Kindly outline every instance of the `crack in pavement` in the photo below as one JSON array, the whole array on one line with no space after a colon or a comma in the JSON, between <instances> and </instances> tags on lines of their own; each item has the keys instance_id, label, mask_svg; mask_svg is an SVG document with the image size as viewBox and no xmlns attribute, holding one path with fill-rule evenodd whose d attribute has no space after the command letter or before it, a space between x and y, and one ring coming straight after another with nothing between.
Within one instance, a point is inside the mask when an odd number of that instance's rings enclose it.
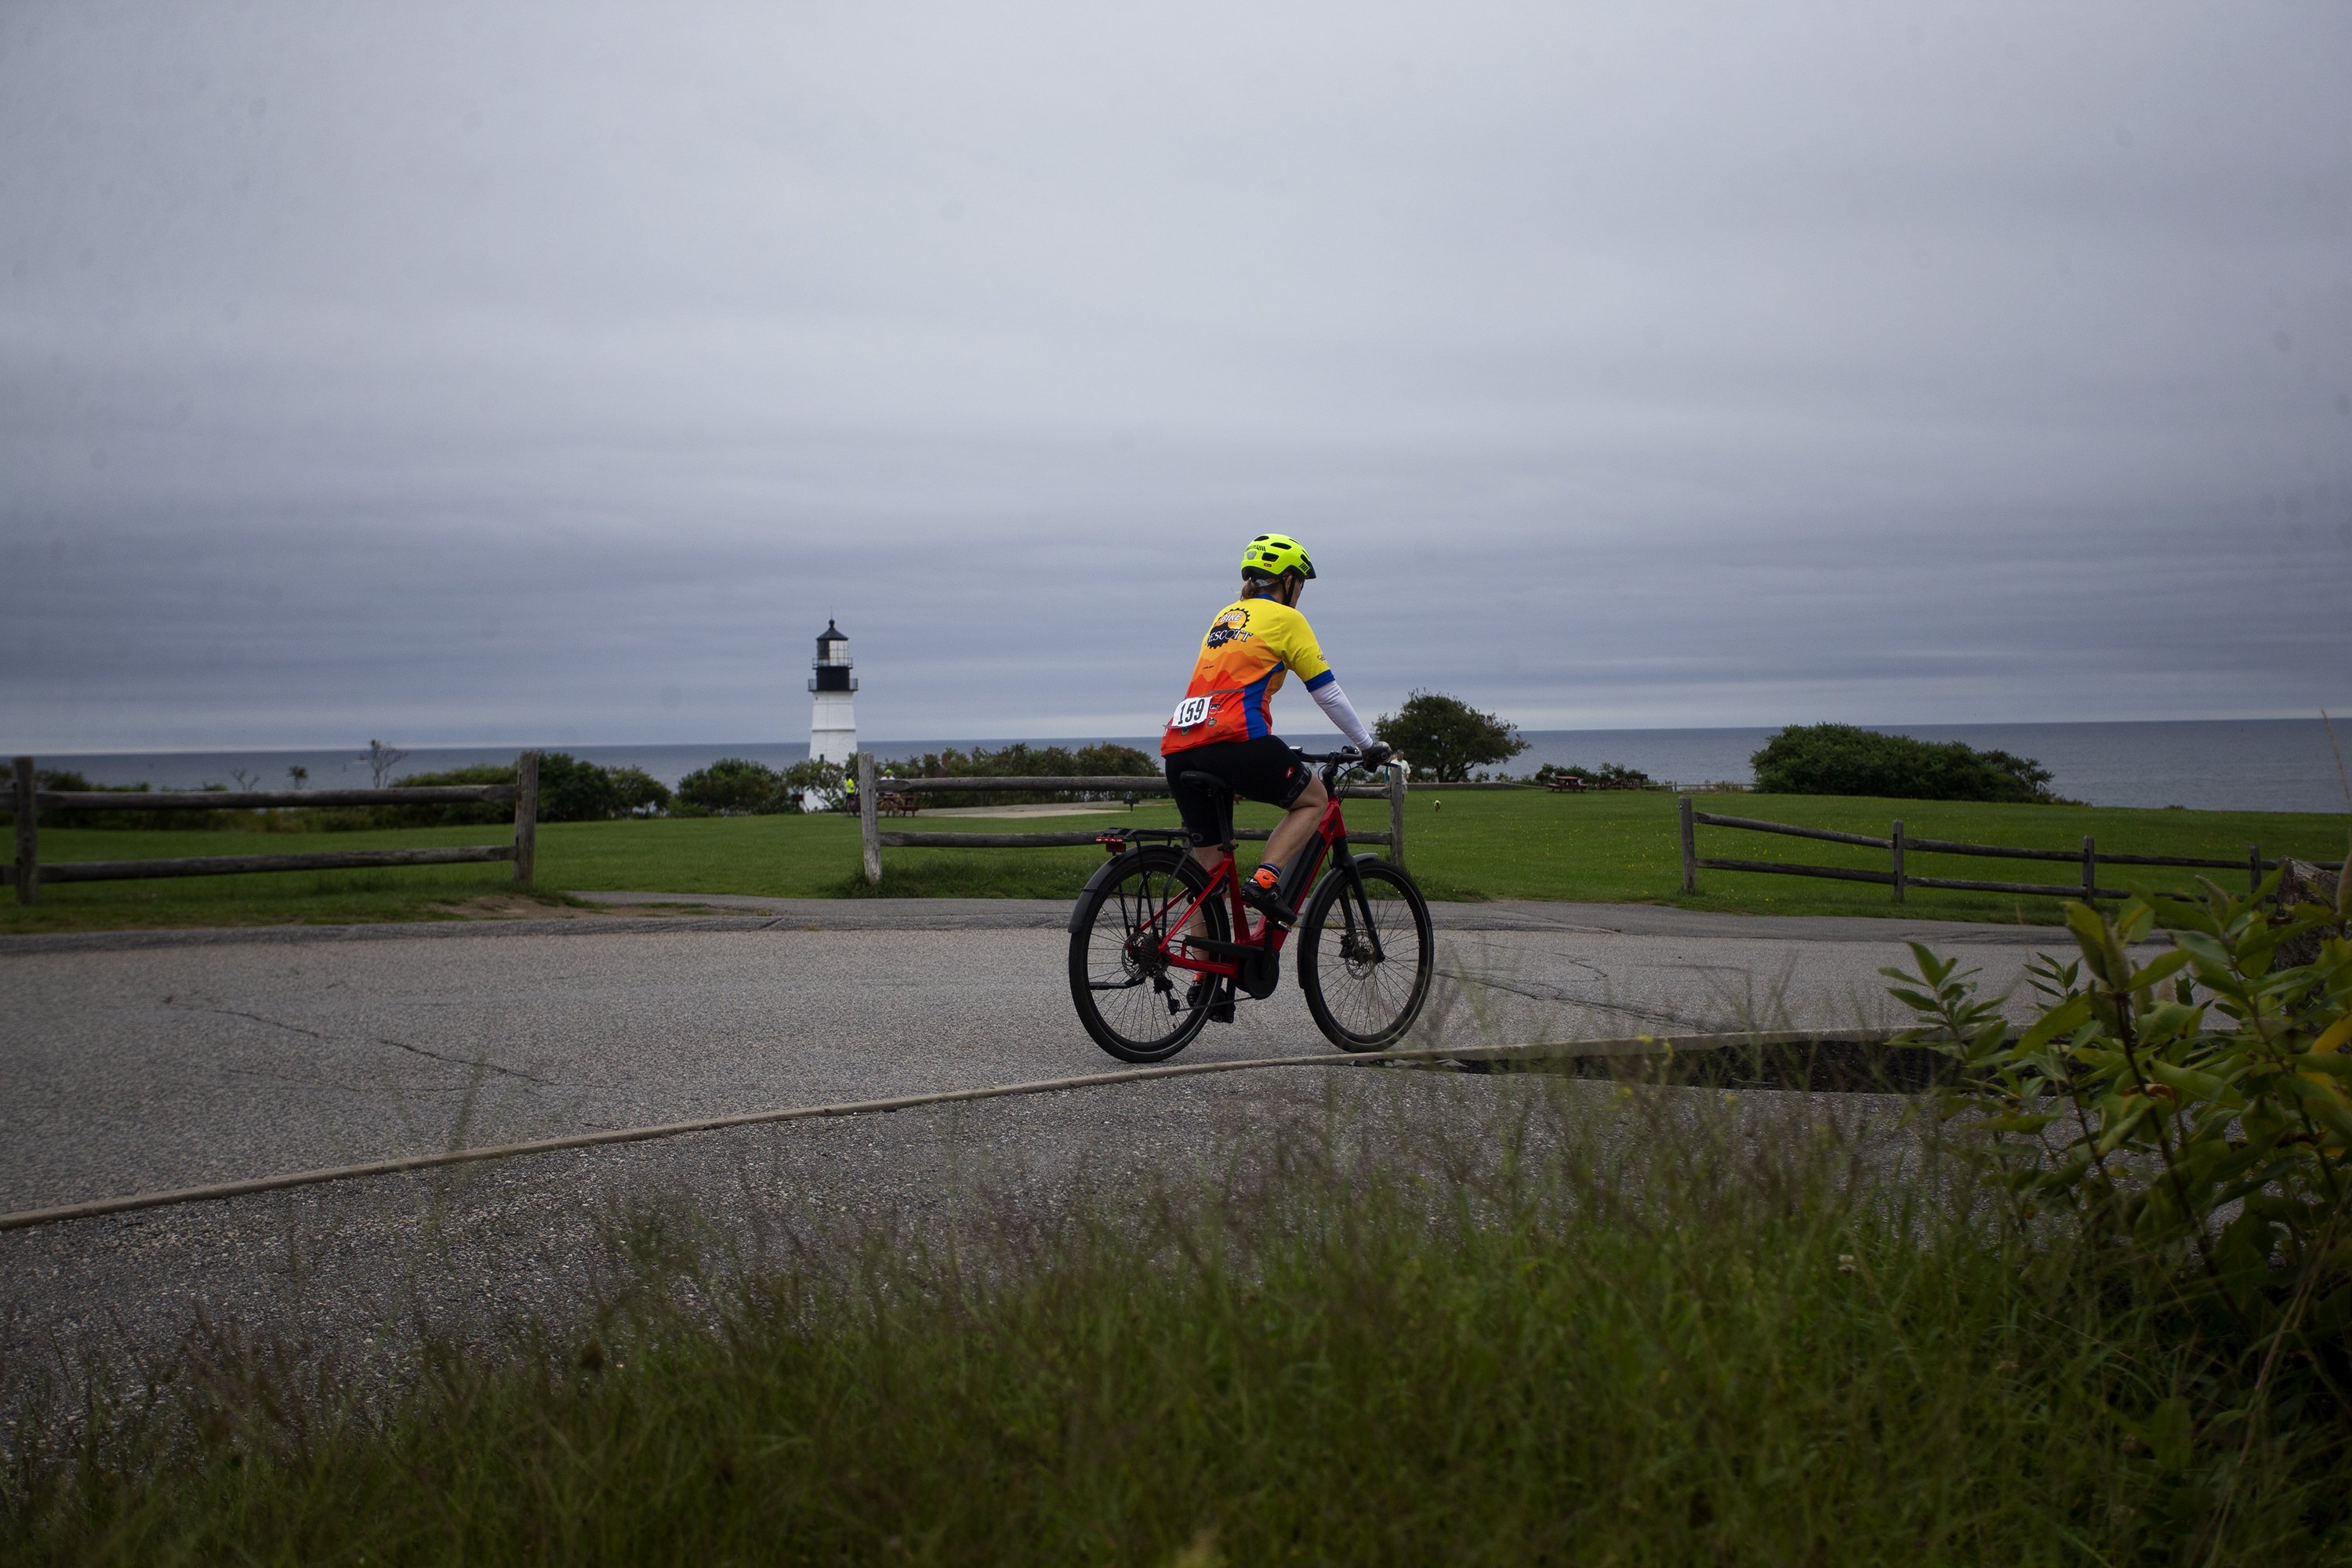
<instances>
[{"instance_id":1,"label":"crack in pavement","mask_svg":"<svg viewBox=\"0 0 2352 1568\"><path fill-rule=\"evenodd\" d=\"M1606 982L1609 978L1609 973L1600 966L1586 960L1568 955L1552 953L1542 955L1555 965L1563 964L1582 972L1597 981ZM1512 956L1507 952L1501 955L1506 960L1506 967L1509 966L1507 961ZM1456 978L1464 978L1466 972L1456 972Z\"/></svg>"},{"instance_id":2,"label":"crack in pavement","mask_svg":"<svg viewBox=\"0 0 2352 1568\"><path fill-rule=\"evenodd\" d=\"M338 1092L362 1098L401 1098L442 1097L470 1094L478 1087L473 1084L375 1085L362 1086L327 1079L307 1079L265 1069L225 1065L218 1069L227 1075L250 1077L286 1087Z\"/></svg>"},{"instance_id":3,"label":"crack in pavement","mask_svg":"<svg viewBox=\"0 0 2352 1568\"><path fill-rule=\"evenodd\" d=\"M1653 1022L1704 1026L1706 1019L1658 1007L1586 997L1540 982L1513 982L1492 976L1440 969L1438 973L1458 984L1504 991L1533 1000L1561 1003Z\"/></svg>"},{"instance_id":4,"label":"crack in pavement","mask_svg":"<svg viewBox=\"0 0 2352 1568\"><path fill-rule=\"evenodd\" d=\"M428 1048L386 1037L368 1037L372 1043L400 1049L445 1065L480 1069L549 1088L565 1087L558 1081L483 1059L450 1057ZM330 1036L273 1017L229 1007L188 1002L168 994L163 1000L164 1005L181 1010L200 1012L247 1019L300 1035L328 1044L343 1043Z\"/></svg>"},{"instance_id":5,"label":"crack in pavement","mask_svg":"<svg viewBox=\"0 0 2352 1568\"><path fill-rule=\"evenodd\" d=\"M469 1068L477 1068L544 1087L556 1088L564 1086L558 1081L490 1062L486 1058L467 1059L446 1056L425 1047L384 1037L374 1037L376 1043L410 1052L444 1064Z\"/></svg>"},{"instance_id":6,"label":"crack in pavement","mask_svg":"<svg viewBox=\"0 0 2352 1568\"><path fill-rule=\"evenodd\" d=\"M167 994L163 999L163 1005L180 1010L199 1012L242 1018L296 1033L323 1043L333 1043L330 1037L310 1029L278 1019L253 1013L224 1006L183 1001L175 995Z\"/></svg>"},{"instance_id":7,"label":"crack in pavement","mask_svg":"<svg viewBox=\"0 0 2352 1568\"><path fill-rule=\"evenodd\" d=\"M366 1088L328 1080L309 1080L263 1069L224 1065L220 1070L228 1075L250 1077L283 1086L313 1089L328 1090L359 1096L399 1095L415 1093L442 1093L461 1092L459 1089L432 1088L408 1089L383 1087Z\"/></svg>"}]
</instances>

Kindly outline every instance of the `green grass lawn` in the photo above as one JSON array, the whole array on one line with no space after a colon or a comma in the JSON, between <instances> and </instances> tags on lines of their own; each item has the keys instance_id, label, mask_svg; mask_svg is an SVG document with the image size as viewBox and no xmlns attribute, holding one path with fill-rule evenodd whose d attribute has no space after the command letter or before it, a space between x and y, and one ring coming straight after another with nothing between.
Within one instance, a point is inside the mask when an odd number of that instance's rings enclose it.
<instances>
[{"instance_id":1,"label":"green grass lawn","mask_svg":"<svg viewBox=\"0 0 2352 1568\"><path fill-rule=\"evenodd\" d=\"M1407 862L1433 898L1640 901L1745 912L1929 915L1955 919L2046 923L2057 918L2058 900L1916 889L1899 909L1884 887L1705 870L1695 896L1681 892L1675 797L1653 793L1415 792L1408 803ZM810 897L865 897L854 819L823 815L542 825L540 833L539 888ZM1884 836L1898 816L1911 836L2077 851L2085 833L2108 850L2242 859L2249 847L2333 861L2346 853L2346 819L2338 816L1732 795L1699 797L1702 810ZM446 905L513 889L506 865L49 886L37 910L0 904L0 931L458 918ZM1036 851L886 849L883 897L1072 897L1101 855L1082 847ZM292 851L502 841L503 828L472 827L326 835L54 831L43 834L44 859L142 858L283 848ZM1883 851L1701 826L1702 856L1885 869ZM1062 831L1118 825L1174 826L1173 807L1162 800L1108 815L1019 820L929 817L889 825L934 831ZM2065 884L2074 874L2065 865L1911 855L1912 874ZM2102 885L2149 891L2190 886L2189 871L2102 868ZM1351 820L1369 831L1386 826L1383 803L1350 803ZM1245 806L1241 825L1265 826L1275 813ZM2211 873L2228 886L2242 885L2242 871Z\"/></svg>"}]
</instances>

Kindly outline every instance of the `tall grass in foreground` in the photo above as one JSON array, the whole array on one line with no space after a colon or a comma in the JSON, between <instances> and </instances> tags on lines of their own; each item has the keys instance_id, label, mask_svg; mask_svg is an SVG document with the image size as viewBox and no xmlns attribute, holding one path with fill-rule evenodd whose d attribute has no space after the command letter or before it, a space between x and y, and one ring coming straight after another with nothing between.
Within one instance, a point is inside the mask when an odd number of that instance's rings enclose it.
<instances>
[{"instance_id":1,"label":"tall grass in foreground","mask_svg":"<svg viewBox=\"0 0 2352 1568\"><path fill-rule=\"evenodd\" d=\"M482 1562L1743 1563L2307 1561L2343 1550L2347 1491L2340 1415L2311 1398L2239 1457L2242 1432L2213 1424L2252 1375L2238 1348L2186 1333L2125 1264L2059 1230L2008 1232L1956 1167L1920 1166L1908 1135L1860 1126L1825 1100L1500 1079L1482 1123L1341 1116L1237 1147L1221 1171L1055 1207L1006 1206L992 1223L919 1237L880 1225L800 1246L759 1267L715 1268L677 1222L639 1235L635 1289L575 1326L512 1338L492 1355L437 1346L388 1400L346 1399L353 1373L258 1350L192 1358L171 1383L101 1407L79 1438L46 1440L39 1411L16 1426L6 1457L5 1554L16 1561ZM2224 1542L2202 1537L2223 1488L2235 1489Z\"/></svg>"}]
</instances>

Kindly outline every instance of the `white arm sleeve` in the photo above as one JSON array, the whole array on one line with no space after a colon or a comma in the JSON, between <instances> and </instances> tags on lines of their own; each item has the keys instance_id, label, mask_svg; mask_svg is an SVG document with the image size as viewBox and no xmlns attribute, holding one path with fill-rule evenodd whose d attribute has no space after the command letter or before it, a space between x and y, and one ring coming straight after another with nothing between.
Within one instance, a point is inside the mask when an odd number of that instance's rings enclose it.
<instances>
[{"instance_id":1,"label":"white arm sleeve","mask_svg":"<svg viewBox=\"0 0 2352 1568\"><path fill-rule=\"evenodd\" d=\"M1374 739L1355 710L1335 678L1313 689L1310 693L1331 721L1354 746L1366 747L1374 743Z\"/></svg>"}]
</instances>

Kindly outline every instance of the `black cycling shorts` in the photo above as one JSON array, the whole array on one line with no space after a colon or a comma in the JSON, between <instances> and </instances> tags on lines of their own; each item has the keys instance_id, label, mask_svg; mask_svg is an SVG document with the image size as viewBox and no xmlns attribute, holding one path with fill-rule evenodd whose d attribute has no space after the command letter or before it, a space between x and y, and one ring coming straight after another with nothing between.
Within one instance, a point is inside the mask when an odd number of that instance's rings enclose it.
<instances>
[{"instance_id":1,"label":"black cycling shorts","mask_svg":"<svg viewBox=\"0 0 2352 1568\"><path fill-rule=\"evenodd\" d=\"M1286 743L1275 736L1264 736L1241 741L1216 742L1175 752L1165 757L1167 775L1190 843L1202 847L1223 843L1226 834L1230 799L1181 781L1180 774L1190 772L1210 774L1223 782L1235 795L1288 809L1314 779L1311 768L1295 756Z\"/></svg>"}]
</instances>

